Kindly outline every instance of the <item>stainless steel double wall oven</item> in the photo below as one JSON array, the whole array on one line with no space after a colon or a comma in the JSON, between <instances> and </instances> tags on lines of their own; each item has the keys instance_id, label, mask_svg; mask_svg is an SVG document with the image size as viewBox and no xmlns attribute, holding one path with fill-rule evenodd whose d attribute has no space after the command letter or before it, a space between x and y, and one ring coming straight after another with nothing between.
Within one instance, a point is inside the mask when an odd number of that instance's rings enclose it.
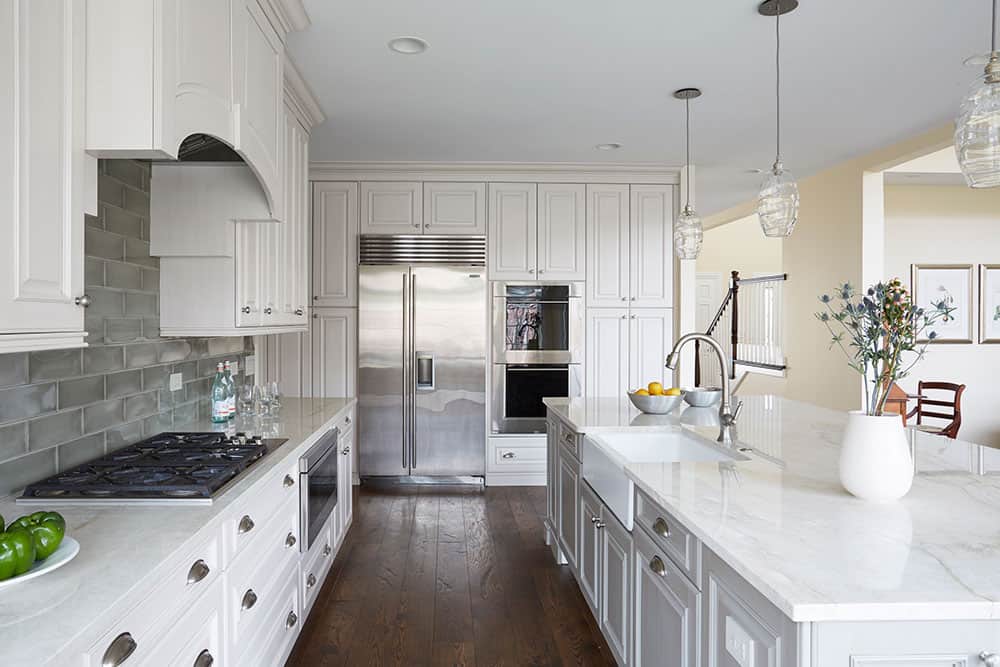
<instances>
[{"instance_id":1,"label":"stainless steel double wall oven","mask_svg":"<svg viewBox=\"0 0 1000 667\"><path fill-rule=\"evenodd\" d=\"M582 393L582 378L580 370L584 352L583 283L537 283L493 282L493 378L491 431L498 434L545 433L545 409L541 399L546 397L577 396Z\"/></svg>"}]
</instances>

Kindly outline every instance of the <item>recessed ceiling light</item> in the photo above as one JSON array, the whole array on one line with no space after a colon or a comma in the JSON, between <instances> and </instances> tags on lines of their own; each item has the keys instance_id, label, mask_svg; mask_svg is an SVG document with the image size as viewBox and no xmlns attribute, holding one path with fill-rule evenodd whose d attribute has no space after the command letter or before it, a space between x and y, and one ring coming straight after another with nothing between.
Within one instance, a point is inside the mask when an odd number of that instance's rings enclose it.
<instances>
[{"instance_id":1,"label":"recessed ceiling light","mask_svg":"<svg viewBox=\"0 0 1000 667\"><path fill-rule=\"evenodd\" d=\"M391 50L401 54L410 55L420 54L427 50L428 44L426 41L418 37L410 36L403 36L392 39L388 42L388 46Z\"/></svg>"},{"instance_id":2,"label":"recessed ceiling light","mask_svg":"<svg viewBox=\"0 0 1000 667\"><path fill-rule=\"evenodd\" d=\"M612 143L604 143L598 144L594 147L598 150L607 151L612 151L620 149L623 146L619 143L610 142Z\"/></svg>"}]
</instances>

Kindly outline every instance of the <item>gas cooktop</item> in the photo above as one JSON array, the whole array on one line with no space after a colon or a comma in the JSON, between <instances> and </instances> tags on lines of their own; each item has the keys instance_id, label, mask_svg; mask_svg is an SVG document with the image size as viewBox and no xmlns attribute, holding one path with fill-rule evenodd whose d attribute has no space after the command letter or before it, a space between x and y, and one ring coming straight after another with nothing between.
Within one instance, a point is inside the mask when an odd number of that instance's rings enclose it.
<instances>
[{"instance_id":1,"label":"gas cooktop","mask_svg":"<svg viewBox=\"0 0 1000 667\"><path fill-rule=\"evenodd\" d=\"M231 435L216 432L196 433L162 433L29 486L16 502L20 504L66 503L181 503L210 504L221 489L286 439L264 439L259 436L249 437L242 433Z\"/></svg>"}]
</instances>

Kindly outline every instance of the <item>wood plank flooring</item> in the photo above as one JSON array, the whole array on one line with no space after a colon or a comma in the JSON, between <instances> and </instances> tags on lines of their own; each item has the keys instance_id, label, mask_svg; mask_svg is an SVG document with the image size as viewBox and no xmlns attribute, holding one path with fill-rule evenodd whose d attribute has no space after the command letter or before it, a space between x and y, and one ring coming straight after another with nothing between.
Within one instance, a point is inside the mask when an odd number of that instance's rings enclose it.
<instances>
[{"instance_id":1,"label":"wood plank flooring","mask_svg":"<svg viewBox=\"0 0 1000 667\"><path fill-rule=\"evenodd\" d=\"M496 487L492 488L424 486L378 488L365 486L356 491L354 522L287 664L308 667L405 665L463 667L589 665L614 665L614 661L568 568L556 565L544 540L545 488L536 487Z\"/></svg>"}]
</instances>

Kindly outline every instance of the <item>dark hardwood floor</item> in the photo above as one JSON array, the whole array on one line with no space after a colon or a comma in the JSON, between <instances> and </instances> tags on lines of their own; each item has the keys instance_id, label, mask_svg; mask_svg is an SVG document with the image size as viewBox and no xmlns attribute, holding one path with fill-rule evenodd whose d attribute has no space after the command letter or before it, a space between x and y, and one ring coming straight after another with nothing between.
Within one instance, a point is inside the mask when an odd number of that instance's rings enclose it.
<instances>
[{"instance_id":1,"label":"dark hardwood floor","mask_svg":"<svg viewBox=\"0 0 1000 667\"><path fill-rule=\"evenodd\" d=\"M364 486L356 493L354 522L287 664L296 666L383 665L473 666L614 665L613 659L568 568L557 566L544 542L545 489L536 487L487 488L426 486L375 488Z\"/></svg>"}]
</instances>

